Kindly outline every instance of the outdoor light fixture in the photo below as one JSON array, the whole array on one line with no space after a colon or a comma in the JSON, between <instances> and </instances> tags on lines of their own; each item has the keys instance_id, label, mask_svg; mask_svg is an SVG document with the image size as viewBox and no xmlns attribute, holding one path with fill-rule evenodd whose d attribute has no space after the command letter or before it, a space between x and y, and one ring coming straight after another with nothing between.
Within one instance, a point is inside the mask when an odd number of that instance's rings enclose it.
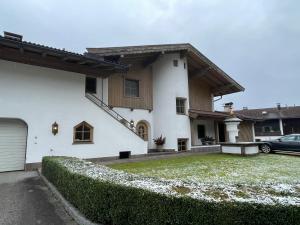
<instances>
[{"instance_id":1,"label":"outdoor light fixture","mask_svg":"<svg viewBox=\"0 0 300 225\"><path fill-rule=\"evenodd\" d=\"M58 132L58 125L55 121L52 125L52 131L53 135L56 135Z\"/></svg>"},{"instance_id":2,"label":"outdoor light fixture","mask_svg":"<svg viewBox=\"0 0 300 225\"><path fill-rule=\"evenodd\" d=\"M131 119L130 124L131 129L135 128L134 127L134 121L132 120Z\"/></svg>"}]
</instances>

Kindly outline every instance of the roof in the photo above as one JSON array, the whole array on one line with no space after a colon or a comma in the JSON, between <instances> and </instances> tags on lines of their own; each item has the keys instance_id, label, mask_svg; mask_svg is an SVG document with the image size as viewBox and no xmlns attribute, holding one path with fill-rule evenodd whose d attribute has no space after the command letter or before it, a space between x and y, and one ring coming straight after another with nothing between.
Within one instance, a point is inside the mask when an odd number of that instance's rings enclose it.
<instances>
[{"instance_id":1,"label":"roof","mask_svg":"<svg viewBox=\"0 0 300 225\"><path fill-rule=\"evenodd\" d=\"M34 65L57 69L73 72L81 73L89 75L93 75L100 76L105 74L108 72L115 72L126 71L128 67L115 62L108 61L100 58L76 53L67 51L63 49L59 49L22 40L22 36L8 32L4 32L4 36L0 36L0 59Z\"/></svg>"},{"instance_id":2,"label":"roof","mask_svg":"<svg viewBox=\"0 0 300 225\"><path fill-rule=\"evenodd\" d=\"M182 44L175 44L153 45L130 46L118 47L92 48L87 48L87 55L96 55L100 57L107 58L112 58L120 60L138 60L138 57L143 57L144 63L148 61L154 62L159 55L164 54L178 52L182 55L186 55L188 62L189 73L193 73L206 79L206 81L214 86L213 92L215 96L219 96L231 93L243 91L245 90L244 88L199 51L195 47L188 43L184 43Z\"/></svg>"},{"instance_id":3,"label":"roof","mask_svg":"<svg viewBox=\"0 0 300 225\"><path fill-rule=\"evenodd\" d=\"M300 118L300 106L292 106L288 107L281 107L279 110L277 107L273 108L250 109L247 109L235 111L235 114L246 117L256 120L260 120L277 119L281 119Z\"/></svg>"},{"instance_id":4,"label":"roof","mask_svg":"<svg viewBox=\"0 0 300 225\"><path fill-rule=\"evenodd\" d=\"M190 109L189 112L189 116L194 119L202 119L200 118L207 119L218 119L223 120L230 116L229 114L225 112L213 111L207 111L192 109Z\"/></svg>"}]
</instances>

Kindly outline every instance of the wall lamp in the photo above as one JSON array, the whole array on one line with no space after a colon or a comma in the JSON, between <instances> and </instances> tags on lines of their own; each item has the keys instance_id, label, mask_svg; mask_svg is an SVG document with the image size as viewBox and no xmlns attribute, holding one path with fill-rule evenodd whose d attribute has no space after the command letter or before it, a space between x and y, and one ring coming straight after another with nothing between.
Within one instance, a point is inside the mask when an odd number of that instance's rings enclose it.
<instances>
[{"instance_id":1,"label":"wall lamp","mask_svg":"<svg viewBox=\"0 0 300 225\"><path fill-rule=\"evenodd\" d=\"M52 131L53 135L56 135L58 132L58 127L59 127L57 123L55 121L52 125Z\"/></svg>"}]
</instances>

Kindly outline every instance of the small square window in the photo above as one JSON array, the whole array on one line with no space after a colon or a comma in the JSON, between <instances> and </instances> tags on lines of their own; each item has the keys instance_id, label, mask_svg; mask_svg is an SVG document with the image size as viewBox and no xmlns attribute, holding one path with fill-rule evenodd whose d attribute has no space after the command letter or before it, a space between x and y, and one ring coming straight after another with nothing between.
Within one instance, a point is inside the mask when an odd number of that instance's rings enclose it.
<instances>
[{"instance_id":1,"label":"small square window","mask_svg":"<svg viewBox=\"0 0 300 225\"><path fill-rule=\"evenodd\" d=\"M85 88L86 93L89 93L96 94L97 90L96 91L97 87L97 79L92 77L86 77Z\"/></svg>"},{"instance_id":2,"label":"small square window","mask_svg":"<svg viewBox=\"0 0 300 225\"><path fill-rule=\"evenodd\" d=\"M187 149L187 141L188 139L181 138L177 140L178 147L178 151L186 151Z\"/></svg>"},{"instance_id":3,"label":"small square window","mask_svg":"<svg viewBox=\"0 0 300 225\"><path fill-rule=\"evenodd\" d=\"M173 60L173 63L174 67L178 67L178 60Z\"/></svg>"},{"instance_id":4,"label":"small square window","mask_svg":"<svg viewBox=\"0 0 300 225\"><path fill-rule=\"evenodd\" d=\"M176 110L177 114L185 114L186 112L186 108L185 110L186 106L185 108L186 103L186 99L184 98L176 98Z\"/></svg>"},{"instance_id":5,"label":"small square window","mask_svg":"<svg viewBox=\"0 0 300 225\"><path fill-rule=\"evenodd\" d=\"M128 97L139 97L139 80L127 79L125 79L125 96Z\"/></svg>"}]
</instances>

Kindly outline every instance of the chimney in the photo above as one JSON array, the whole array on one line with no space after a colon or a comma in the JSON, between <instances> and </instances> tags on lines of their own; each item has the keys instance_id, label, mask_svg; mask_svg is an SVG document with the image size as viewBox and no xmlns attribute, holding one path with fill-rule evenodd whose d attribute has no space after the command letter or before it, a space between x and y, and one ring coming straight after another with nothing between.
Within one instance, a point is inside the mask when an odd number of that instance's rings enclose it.
<instances>
[{"instance_id":1,"label":"chimney","mask_svg":"<svg viewBox=\"0 0 300 225\"><path fill-rule=\"evenodd\" d=\"M229 113L230 112L232 111L233 106L233 102L228 102L230 103L225 103L224 106L224 111Z\"/></svg>"},{"instance_id":2,"label":"chimney","mask_svg":"<svg viewBox=\"0 0 300 225\"><path fill-rule=\"evenodd\" d=\"M281 110L281 104L279 103L277 103L277 109L280 110Z\"/></svg>"},{"instance_id":3,"label":"chimney","mask_svg":"<svg viewBox=\"0 0 300 225\"><path fill-rule=\"evenodd\" d=\"M23 36L21 35L9 32L4 31L4 38L14 40L16 41L20 41L21 43Z\"/></svg>"}]
</instances>

